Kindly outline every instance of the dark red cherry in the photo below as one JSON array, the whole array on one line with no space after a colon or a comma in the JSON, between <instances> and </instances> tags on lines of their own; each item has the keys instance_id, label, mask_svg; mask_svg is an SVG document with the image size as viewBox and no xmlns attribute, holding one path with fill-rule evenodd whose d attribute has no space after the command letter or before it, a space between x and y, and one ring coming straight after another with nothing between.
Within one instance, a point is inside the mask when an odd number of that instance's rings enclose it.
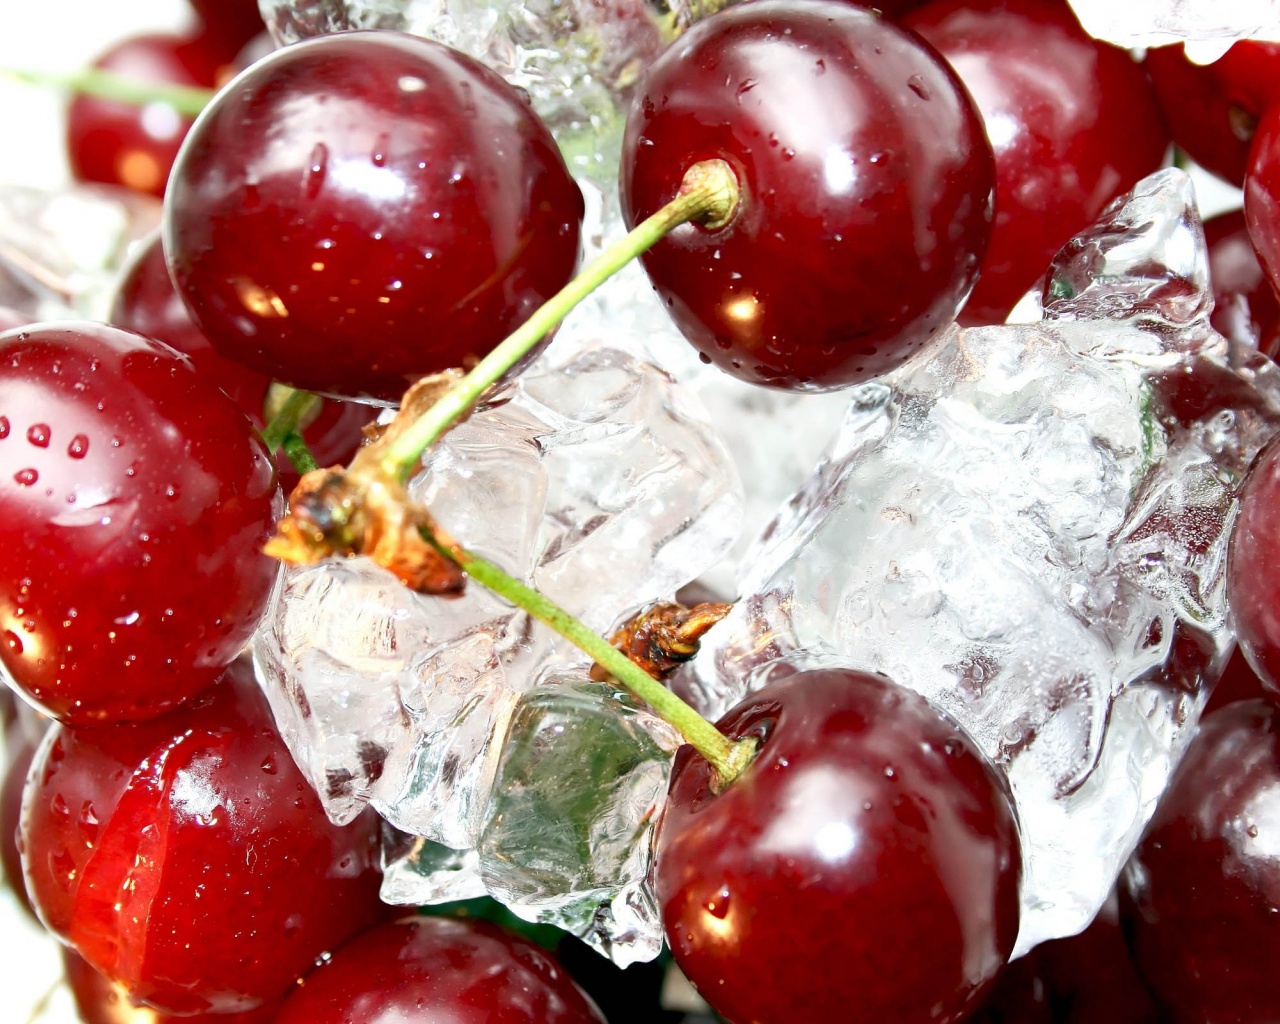
<instances>
[{"instance_id":1,"label":"dark red cherry","mask_svg":"<svg viewBox=\"0 0 1280 1024\"><path fill-rule=\"evenodd\" d=\"M551 136L524 100L492 70L439 44L397 33L363 32L325 36L279 50L247 70L204 111L180 156L166 202L164 245L174 280L208 339L221 354L291 385L328 393L394 400L419 376L476 362L569 280L577 263L583 200Z\"/></svg>"},{"instance_id":2,"label":"dark red cherry","mask_svg":"<svg viewBox=\"0 0 1280 1024\"><path fill-rule=\"evenodd\" d=\"M383 1024L394 1021L452 1024L604 1024L604 1019L554 958L536 945L485 921L419 916L385 924L350 941L307 978L284 1004L275 1024Z\"/></svg>"},{"instance_id":3,"label":"dark red cherry","mask_svg":"<svg viewBox=\"0 0 1280 1024\"><path fill-rule=\"evenodd\" d=\"M1209 65L1190 62L1180 44L1149 49L1145 62L1174 141L1203 167L1239 186L1244 178L1250 144L1259 118L1280 96L1280 44L1245 39L1233 45L1227 53Z\"/></svg>"},{"instance_id":4,"label":"dark red cherry","mask_svg":"<svg viewBox=\"0 0 1280 1024\"><path fill-rule=\"evenodd\" d=\"M252 40L265 31L257 0L189 0L190 6L202 20L205 32L223 50L235 54Z\"/></svg>"},{"instance_id":5,"label":"dark red cherry","mask_svg":"<svg viewBox=\"0 0 1280 1024\"><path fill-rule=\"evenodd\" d=\"M108 320L112 323L166 343L191 358L199 372L226 392L260 428L271 379L219 354L196 326L169 278L159 234L142 246L127 267L115 294ZM327 400L318 418L304 430L304 439L320 466L348 463L364 439L363 428L377 418L377 410L361 404ZM282 452L275 453L283 490L289 494L299 479Z\"/></svg>"},{"instance_id":6,"label":"dark red cherry","mask_svg":"<svg viewBox=\"0 0 1280 1024\"><path fill-rule=\"evenodd\" d=\"M214 1014L200 1014L176 1016L135 1004L124 987L106 978L68 946L61 949L65 977L81 1021L85 1024L274 1024L278 1003L267 1004L260 1008L242 1013Z\"/></svg>"},{"instance_id":7,"label":"dark red cherry","mask_svg":"<svg viewBox=\"0 0 1280 1024\"><path fill-rule=\"evenodd\" d=\"M1250 238L1273 288L1280 292L1280 101L1260 120L1250 151L1244 186L1244 212Z\"/></svg>"},{"instance_id":8,"label":"dark red cherry","mask_svg":"<svg viewBox=\"0 0 1280 1024\"><path fill-rule=\"evenodd\" d=\"M968 1024L1056 1024L1044 981L1041 975L1036 952L1032 952L1009 964L1000 974L979 1010L967 1019Z\"/></svg>"},{"instance_id":9,"label":"dark red cherry","mask_svg":"<svg viewBox=\"0 0 1280 1024\"><path fill-rule=\"evenodd\" d=\"M1280 989L1275 985L1273 969L1280 947L1280 709L1266 701L1237 702L1205 718L1168 788L1142 841L1125 870L1120 893L1122 915L1138 969L1173 1022L1266 1021L1280 1019Z\"/></svg>"},{"instance_id":10,"label":"dark red cherry","mask_svg":"<svg viewBox=\"0 0 1280 1024\"><path fill-rule=\"evenodd\" d=\"M1214 687L1203 713L1208 714L1224 706L1242 700L1269 697L1274 700L1279 694L1260 679L1249 663L1241 648L1237 646L1233 652L1222 675Z\"/></svg>"},{"instance_id":11,"label":"dark red cherry","mask_svg":"<svg viewBox=\"0 0 1280 1024\"><path fill-rule=\"evenodd\" d=\"M779 387L826 390L874 377L897 365L947 326L972 285L989 231L992 161L978 118L952 71L916 38L863 8L810 0L765 0L730 8L698 24L662 55L642 81L626 127L620 184L627 221L634 225L673 199L689 166L714 157L727 161L739 179L743 198L730 224L714 232L690 223L675 230L642 257L650 278L683 333L706 359L744 380Z\"/></svg>"},{"instance_id":12,"label":"dark red cherry","mask_svg":"<svg viewBox=\"0 0 1280 1024\"><path fill-rule=\"evenodd\" d=\"M7 676L50 716L80 723L150 717L171 708L215 680L244 647L264 609L279 566L260 551L272 531L280 497L275 475L256 430L237 407L170 348L123 330L98 324L43 324L0 335L0 660Z\"/></svg>"},{"instance_id":13,"label":"dark red cherry","mask_svg":"<svg viewBox=\"0 0 1280 1024\"><path fill-rule=\"evenodd\" d=\"M991 765L964 734L920 697L879 676L838 669L798 673L747 698L718 723L726 735L762 737L757 758L724 792L714 793L708 764L686 747L678 754L657 847L655 882L668 941L679 965L705 999L734 1024L833 1021L951 1022L961 1020L977 1004L1006 961L1018 930L1020 859L1017 831L1006 789Z\"/></svg>"},{"instance_id":14,"label":"dark red cherry","mask_svg":"<svg viewBox=\"0 0 1280 1024\"><path fill-rule=\"evenodd\" d=\"M23 907L34 916L34 912L24 882L18 847L18 828L24 783L37 746L33 739L15 730L7 736L3 748L3 770L0 774L0 879L8 883Z\"/></svg>"},{"instance_id":15,"label":"dark red cherry","mask_svg":"<svg viewBox=\"0 0 1280 1024\"><path fill-rule=\"evenodd\" d=\"M1077 231L1090 225L1110 201L1161 164L1169 138L1145 75L1125 51L1093 39L1081 28L1064 0L937 0L907 15L903 23L921 34L947 58L969 91L982 116L996 159L995 222L979 280L960 318L966 324L1003 323L1011 309L1045 272L1052 257Z\"/></svg>"},{"instance_id":16,"label":"dark red cherry","mask_svg":"<svg viewBox=\"0 0 1280 1024\"><path fill-rule=\"evenodd\" d=\"M122 185L157 196L163 196L170 170L192 120L161 100L139 106L80 94L71 102L67 119L67 147L73 174L78 180ZM173 35L153 34L132 37L117 44L96 60L93 66L141 80L167 84L212 88L225 61L197 41Z\"/></svg>"},{"instance_id":17,"label":"dark red cherry","mask_svg":"<svg viewBox=\"0 0 1280 1024\"><path fill-rule=\"evenodd\" d=\"M1261 265L1248 233L1243 212L1238 210L1218 215L1204 224L1208 252L1210 276L1214 299L1211 321L1216 330L1237 344L1255 348L1273 357L1280 351L1280 301Z\"/></svg>"},{"instance_id":18,"label":"dark red cherry","mask_svg":"<svg viewBox=\"0 0 1280 1024\"><path fill-rule=\"evenodd\" d=\"M1228 602L1240 649L1261 680L1273 690L1280 689L1280 531L1280 443L1273 441L1264 448L1252 465L1241 491L1239 513L1230 539L1226 577Z\"/></svg>"},{"instance_id":19,"label":"dark red cherry","mask_svg":"<svg viewBox=\"0 0 1280 1024\"><path fill-rule=\"evenodd\" d=\"M32 899L46 925L109 979L122 983L134 998L173 1013L250 1011L284 994L317 956L379 919L378 824L371 811L346 828L333 825L277 733L268 706L246 665L238 662L219 683L171 714L144 723L76 728L59 726L43 747L26 790L21 830L25 871Z\"/></svg>"}]
</instances>

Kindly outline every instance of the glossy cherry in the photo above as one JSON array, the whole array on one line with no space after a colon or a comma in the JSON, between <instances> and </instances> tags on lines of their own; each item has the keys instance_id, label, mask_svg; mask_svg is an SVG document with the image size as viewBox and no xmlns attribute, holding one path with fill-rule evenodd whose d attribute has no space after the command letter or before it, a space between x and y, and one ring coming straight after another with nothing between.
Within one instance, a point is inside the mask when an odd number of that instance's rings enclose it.
<instances>
[{"instance_id":1,"label":"glossy cherry","mask_svg":"<svg viewBox=\"0 0 1280 1024\"><path fill-rule=\"evenodd\" d=\"M1280 352L1280 301L1261 265L1248 233L1244 213L1238 210L1222 214L1207 221L1204 226L1208 252L1210 278L1214 299L1211 321L1216 330L1237 344L1259 349L1273 358Z\"/></svg>"},{"instance_id":2,"label":"glossy cherry","mask_svg":"<svg viewBox=\"0 0 1280 1024\"><path fill-rule=\"evenodd\" d=\"M1260 121L1251 147L1244 186L1244 212L1250 238L1273 288L1280 292L1280 103L1276 103Z\"/></svg>"},{"instance_id":3,"label":"glossy cherry","mask_svg":"<svg viewBox=\"0 0 1280 1024\"><path fill-rule=\"evenodd\" d=\"M162 197L169 174L191 120L161 100L140 106L81 94L72 101L67 115L67 147L73 175L80 180L120 185ZM96 60L93 66L145 81L208 88L215 87L224 59L197 40L162 33L132 37L116 45Z\"/></svg>"},{"instance_id":4,"label":"glossy cherry","mask_svg":"<svg viewBox=\"0 0 1280 1024\"><path fill-rule=\"evenodd\" d=\"M1077 231L1091 224L1105 206L1161 164L1169 138L1145 75L1125 51L1093 39L1082 30L1064 0L937 0L908 14L903 23L932 43L955 68L981 113L996 157L995 223L979 280L960 318L963 324L1003 323L1011 309L1044 272L1055 253Z\"/></svg>"},{"instance_id":5,"label":"glossy cherry","mask_svg":"<svg viewBox=\"0 0 1280 1024\"><path fill-rule=\"evenodd\" d=\"M757 756L745 773L720 793L713 792L709 764L685 747L678 755L657 847L655 881L667 939L681 968L704 997L734 1024L860 1020L902 1023L959 1021L973 1009L1008 958L1018 929L1020 854L1013 812L1002 780L968 738L920 697L881 676L842 670L816 670L796 674L747 698L718 723L726 735L763 737Z\"/></svg>"},{"instance_id":6,"label":"glossy cherry","mask_svg":"<svg viewBox=\"0 0 1280 1024\"><path fill-rule=\"evenodd\" d=\"M1273 963L1280 954L1280 785L1280 708L1262 700L1231 704L1203 720L1198 733L1175 774L1140 845L1125 870L1120 893L1122 915L1139 970L1173 1022L1259 1021L1280 1019L1280 991L1274 983Z\"/></svg>"},{"instance_id":7,"label":"glossy cherry","mask_svg":"<svg viewBox=\"0 0 1280 1024\"><path fill-rule=\"evenodd\" d=\"M914 37L865 9L815 0L765 0L727 9L695 26L661 56L641 82L626 127L620 182L626 220L634 225L674 198L688 167L710 157L724 159L737 174L743 195L732 222L717 231L686 223L642 257L650 278L683 333L707 360L748 381L779 387L826 390L874 377L897 365L947 326L972 286L989 231L992 161L977 115L951 70Z\"/></svg>"},{"instance_id":8,"label":"glossy cherry","mask_svg":"<svg viewBox=\"0 0 1280 1024\"><path fill-rule=\"evenodd\" d=\"M17 835L24 783L37 746L33 739L16 731L5 739L0 775L0 879L7 882L26 911L35 917L22 874Z\"/></svg>"},{"instance_id":9,"label":"glossy cherry","mask_svg":"<svg viewBox=\"0 0 1280 1024\"><path fill-rule=\"evenodd\" d=\"M334 953L331 961L314 971L286 1002L275 1024L381 1024L392 1021L438 1021L449 1024L604 1024L604 1018L551 955L526 940L484 921L418 916L383 925L350 941Z\"/></svg>"},{"instance_id":10,"label":"glossy cherry","mask_svg":"<svg viewBox=\"0 0 1280 1024\"><path fill-rule=\"evenodd\" d=\"M1251 143L1259 117L1280 98L1280 44L1245 39L1233 45L1221 58L1206 65L1189 61L1181 45L1157 47L1147 52L1145 62L1174 141L1200 165L1238 186L1243 183Z\"/></svg>"},{"instance_id":11,"label":"glossy cherry","mask_svg":"<svg viewBox=\"0 0 1280 1024\"><path fill-rule=\"evenodd\" d=\"M239 663L217 684L167 716L138 724L75 728L60 726L42 749L25 793L22 832L25 873L32 899L46 925L111 980L121 982L134 998L174 1013L249 1011L282 995L321 953L378 920L378 823L371 811L346 828L330 824L318 797L293 762L274 725L269 708L247 667Z\"/></svg>"},{"instance_id":12,"label":"glossy cherry","mask_svg":"<svg viewBox=\"0 0 1280 1024\"><path fill-rule=\"evenodd\" d=\"M235 53L265 31L257 0L189 0L190 6L202 20L205 32L225 51Z\"/></svg>"},{"instance_id":13,"label":"glossy cherry","mask_svg":"<svg viewBox=\"0 0 1280 1024\"><path fill-rule=\"evenodd\" d=\"M63 323L26 328L0 335L0 658L5 674L45 711L64 721L86 722L142 718L162 713L212 682L242 650L264 609L279 566L260 551L272 531L280 500L275 474L254 427L226 395L200 377L188 361L166 346L107 325Z\"/></svg>"},{"instance_id":14,"label":"glossy cherry","mask_svg":"<svg viewBox=\"0 0 1280 1024\"><path fill-rule=\"evenodd\" d=\"M180 156L166 202L164 245L172 275L201 329L221 354L286 383L326 393L394 400L419 376L475 362L569 280L577 263L583 200L552 138L525 101L492 70L439 44L398 33L362 32L326 36L281 49L252 67L204 111Z\"/></svg>"},{"instance_id":15,"label":"glossy cherry","mask_svg":"<svg viewBox=\"0 0 1280 1024\"><path fill-rule=\"evenodd\" d=\"M126 268L116 290L108 318L111 323L161 341L191 357L199 372L218 386L259 426L263 426L264 406L271 379L219 354L196 326L169 278L161 241L158 234L140 248ZM327 400L318 418L303 431L309 448L320 466L346 464L364 439L363 428L376 419L377 411L361 404ZM282 452L275 453L283 489L287 495L299 479Z\"/></svg>"},{"instance_id":16,"label":"glossy cherry","mask_svg":"<svg viewBox=\"0 0 1280 1024\"><path fill-rule=\"evenodd\" d=\"M1276 571L1280 563L1280 444L1273 441L1256 458L1241 490L1239 512L1230 541L1226 577L1228 603L1240 648L1257 675L1273 690L1280 690L1280 572Z\"/></svg>"}]
</instances>

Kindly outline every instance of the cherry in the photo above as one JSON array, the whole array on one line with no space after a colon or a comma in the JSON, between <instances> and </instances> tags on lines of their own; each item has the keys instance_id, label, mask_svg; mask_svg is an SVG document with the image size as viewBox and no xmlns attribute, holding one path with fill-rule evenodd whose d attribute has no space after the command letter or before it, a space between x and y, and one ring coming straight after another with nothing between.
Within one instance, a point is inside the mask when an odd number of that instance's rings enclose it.
<instances>
[{"instance_id":1,"label":"cherry","mask_svg":"<svg viewBox=\"0 0 1280 1024\"><path fill-rule=\"evenodd\" d=\"M604 1018L550 955L531 943L487 922L444 917L413 917L383 925L350 941L334 953L331 961L313 972L285 1003L275 1024L379 1024L391 1021L438 1021L450 1024L603 1024Z\"/></svg>"},{"instance_id":2,"label":"cherry","mask_svg":"<svg viewBox=\"0 0 1280 1024\"><path fill-rule=\"evenodd\" d=\"M85 1024L274 1024L278 1003L272 1003L244 1013L202 1014L175 1016L132 1003L124 987L107 979L70 948L62 947L64 975L73 997L80 1020Z\"/></svg>"},{"instance_id":3,"label":"cherry","mask_svg":"<svg viewBox=\"0 0 1280 1024\"><path fill-rule=\"evenodd\" d=\"M1204 710L1206 715L1224 706L1242 700L1280 696L1274 689L1270 689L1259 677L1249 664L1241 648L1237 647L1233 652L1222 675L1215 685Z\"/></svg>"},{"instance_id":4,"label":"cherry","mask_svg":"<svg viewBox=\"0 0 1280 1024\"><path fill-rule=\"evenodd\" d=\"M1280 300L1262 268L1248 233L1243 212L1238 210L1215 216L1204 224L1214 302L1211 323L1216 330L1235 343L1257 349L1274 358L1280 350Z\"/></svg>"},{"instance_id":5,"label":"cherry","mask_svg":"<svg viewBox=\"0 0 1280 1024\"><path fill-rule=\"evenodd\" d=\"M190 6L201 19L207 34L213 38L224 51L236 53L266 30L256 0L189 0Z\"/></svg>"},{"instance_id":6,"label":"cherry","mask_svg":"<svg viewBox=\"0 0 1280 1024\"><path fill-rule=\"evenodd\" d=\"M981 113L996 157L995 223L979 280L960 317L964 324L1003 323L1013 307L1044 272L1057 250L1076 232L1090 225L1110 201L1160 166L1169 140L1156 101L1141 69L1122 50L1096 40L1084 32L1063 0L937 0L907 15L903 23L921 34L951 62Z\"/></svg>"},{"instance_id":7,"label":"cherry","mask_svg":"<svg viewBox=\"0 0 1280 1024\"><path fill-rule=\"evenodd\" d=\"M1259 117L1280 98L1280 44L1245 39L1233 45L1220 59L1204 66L1188 60L1181 44L1150 49L1144 61L1175 142L1203 167L1237 185L1243 184L1250 144Z\"/></svg>"},{"instance_id":8,"label":"cherry","mask_svg":"<svg viewBox=\"0 0 1280 1024\"><path fill-rule=\"evenodd\" d=\"M71 102L67 120L67 144L72 172L78 180L121 185L162 198L171 167L192 121L160 100L141 106L81 94ZM117 44L96 60L93 66L149 82L213 88L225 59L199 41L165 34L135 36Z\"/></svg>"},{"instance_id":9,"label":"cherry","mask_svg":"<svg viewBox=\"0 0 1280 1024\"><path fill-rule=\"evenodd\" d=\"M358 32L321 37L282 49L254 65L205 110L179 158L166 202L164 244L172 275L202 331L223 355L292 385L326 393L394 400L419 376L475 362L569 280L577 263L583 202L551 136L519 94L485 66L436 43L396 33Z\"/></svg>"},{"instance_id":10,"label":"cherry","mask_svg":"<svg viewBox=\"0 0 1280 1024\"><path fill-rule=\"evenodd\" d=\"M46 925L109 979L122 983L133 997L170 1013L246 1012L282 995L319 955L379 919L378 823L371 811L344 828L329 823L318 797L292 761L249 668L238 662L219 683L165 717L131 725L55 727L34 767L26 790L21 830L25 871L32 899Z\"/></svg>"},{"instance_id":11,"label":"cherry","mask_svg":"<svg viewBox=\"0 0 1280 1024\"><path fill-rule=\"evenodd\" d=\"M34 913L23 877L18 847L17 831L24 783L37 746L34 740L15 731L6 737L4 748L4 769L0 776L0 870L0 876L10 885L23 908L34 917Z\"/></svg>"},{"instance_id":12,"label":"cherry","mask_svg":"<svg viewBox=\"0 0 1280 1024\"><path fill-rule=\"evenodd\" d=\"M1280 103L1276 103L1259 123L1250 152L1244 187L1244 212L1251 240L1273 288L1280 291Z\"/></svg>"},{"instance_id":13,"label":"cherry","mask_svg":"<svg viewBox=\"0 0 1280 1024\"><path fill-rule=\"evenodd\" d=\"M166 346L106 325L64 323L36 326L0 335L0 656L6 675L48 714L77 723L149 717L171 708L215 679L243 648L263 612L279 566L260 551L271 533L280 496L274 472L253 426L223 393L200 378L187 361Z\"/></svg>"},{"instance_id":14,"label":"cherry","mask_svg":"<svg viewBox=\"0 0 1280 1024\"><path fill-rule=\"evenodd\" d=\"M718 723L729 737L757 736L762 746L745 773L717 794L707 762L685 747L677 756L656 855L655 884L668 940L679 965L705 999L733 1022L894 1021L957 1021L973 1010L1011 952L1018 927L1019 845L1013 813L1002 780L968 738L920 697L877 675L842 670L813 670L791 676L747 698Z\"/></svg>"},{"instance_id":15,"label":"cherry","mask_svg":"<svg viewBox=\"0 0 1280 1024\"><path fill-rule=\"evenodd\" d=\"M1253 670L1273 690L1280 689L1280 574L1275 570L1280 564L1280 443L1273 441L1258 454L1241 489L1239 511L1230 541L1226 577L1228 604L1240 647Z\"/></svg>"},{"instance_id":16,"label":"cherry","mask_svg":"<svg viewBox=\"0 0 1280 1024\"><path fill-rule=\"evenodd\" d=\"M196 326L169 277L161 241L158 233L139 249L127 267L117 288L108 318L110 322L163 342L191 357L198 371L226 392L257 425L262 426L270 379L220 355ZM376 410L356 403L328 401L319 416L302 434L319 465L325 466L348 463L364 439L363 428L376 418ZM282 486L288 494L299 479L282 453L276 453Z\"/></svg>"},{"instance_id":17,"label":"cherry","mask_svg":"<svg viewBox=\"0 0 1280 1024\"><path fill-rule=\"evenodd\" d=\"M992 162L979 120L953 73L916 38L864 9L812 0L766 0L728 9L696 25L658 59L640 85L625 131L620 184L627 221L635 224L673 199L689 166L714 157L725 160L737 174L743 197L730 223L714 231L693 223L677 228L642 257L650 278L681 330L707 360L745 380L777 387L829 390L876 376L897 365L947 326L972 286L989 231Z\"/></svg>"},{"instance_id":18,"label":"cherry","mask_svg":"<svg viewBox=\"0 0 1280 1024\"><path fill-rule=\"evenodd\" d=\"M1272 965L1280 951L1280 857L1276 837L1280 788L1280 710L1269 702L1244 700L1206 717L1174 776L1141 843L1124 872L1120 892L1121 912L1139 970L1173 1021L1262 1021L1280 1018L1280 992L1274 983Z\"/></svg>"}]
</instances>

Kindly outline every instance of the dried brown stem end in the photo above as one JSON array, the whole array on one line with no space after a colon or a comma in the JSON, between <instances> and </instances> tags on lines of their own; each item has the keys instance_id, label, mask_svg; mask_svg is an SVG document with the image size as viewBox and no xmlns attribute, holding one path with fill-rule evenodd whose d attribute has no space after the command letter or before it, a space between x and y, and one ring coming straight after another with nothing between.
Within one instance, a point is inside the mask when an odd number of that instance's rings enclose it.
<instances>
[{"instance_id":1,"label":"dried brown stem end","mask_svg":"<svg viewBox=\"0 0 1280 1024\"><path fill-rule=\"evenodd\" d=\"M732 605L721 603L702 603L690 608L674 602L663 602L651 606L634 616L610 637L610 643L654 678L663 679L669 676L682 664L692 659L698 653L701 637L731 610ZM597 665L591 671L592 678L600 682L608 678L608 673Z\"/></svg>"}]
</instances>

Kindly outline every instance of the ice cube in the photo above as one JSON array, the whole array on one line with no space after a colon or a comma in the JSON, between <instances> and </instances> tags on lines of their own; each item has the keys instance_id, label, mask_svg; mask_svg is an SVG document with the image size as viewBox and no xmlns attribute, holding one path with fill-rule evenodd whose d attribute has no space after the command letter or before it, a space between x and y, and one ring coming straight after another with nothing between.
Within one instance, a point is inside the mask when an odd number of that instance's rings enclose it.
<instances>
[{"instance_id":1,"label":"ice cube","mask_svg":"<svg viewBox=\"0 0 1280 1024\"><path fill-rule=\"evenodd\" d=\"M1082 929L1097 911L1140 833L1231 646L1222 581L1226 544L1236 505L1234 490L1253 455L1280 424L1280 389L1273 364L1254 353L1233 352L1209 326L1204 243L1188 178L1172 168L1152 176L1064 249L1050 272L1040 324L951 331L899 370L854 390L848 415L820 470L767 529L749 560L742 603L709 636L687 690L710 715L718 714L790 662L832 657L885 674L925 695L967 729L1010 780L1022 829L1025 871L1020 950Z\"/></svg>"},{"instance_id":2,"label":"ice cube","mask_svg":"<svg viewBox=\"0 0 1280 1024\"><path fill-rule=\"evenodd\" d=\"M1083 27L1093 36L1126 48L1144 48L1186 41L1188 57L1198 62L1207 63L1220 57L1236 41L1248 38L1280 40L1280 0L1221 0L1212 4L1201 0L1131 0L1121 3L1110 0L1069 0Z\"/></svg>"},{"instance_id":3,"label":"ice cube","mask_svg":"<svg viewBox=\"0 0 1280 1024\"><path fill-rule=\"evenodd\" d=\"M728 551L740 523L739 483L701 408L660 370L614 349L595 349L539 364L446 436L410 489L462 543L538 589L599 632L609 632L625 617L652 601L666 599ZM550 670L588 662L584 654L477 584L455 600L417 595L366 559L289 568L253 647L257 669L287 744L337 821L347 821L369 802L395 827L460 851L478 842L502 740L519 696Z\"/></svg>"},{"instance_id":4,"label":"ice cube","mask_svg":"<svg viewBox=\"0 0 1280 1024\"><path fill-rule=\"evenodd\" d=\"M590 682L584 676L561 675L523 695L511 722L479 847L480 874L488 893L524 919L555 925L578 936L621 965L655 957L662 946L662 928L649 879L654 827L666 793L671 756L681 741L677 732L613 686Z\"/></svg>"}]
</instances>

